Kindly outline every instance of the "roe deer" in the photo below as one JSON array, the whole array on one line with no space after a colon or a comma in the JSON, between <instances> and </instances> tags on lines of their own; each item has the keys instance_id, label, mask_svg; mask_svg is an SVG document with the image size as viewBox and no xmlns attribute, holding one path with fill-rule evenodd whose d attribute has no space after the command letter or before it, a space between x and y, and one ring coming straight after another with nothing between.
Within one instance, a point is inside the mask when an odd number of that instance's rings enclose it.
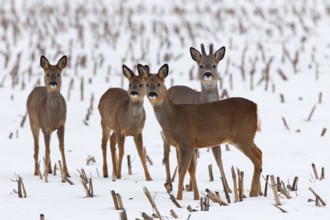
<instances>
[{"instance_id":1,"label":"roe deer","mask_svg":"<svg viewBox=\"0 0 330 220\"><path fill-rule=\"evenodd\" d=\"M134 136L134 141L143 166L146 180L150 181L152 179L147 168L145 156L143 149L142 130L143 130L146 117L144 108L143 107L143 102L145 94L145 83L143 78L134 74L127 66L122 65L123 74L129 81L129 87L128 91L118 88L110 88L101 97L98 107L101 118L102 134L103 167L103 176L108 178L107 157L107 150L106 148L111 130L113 132L110 138L110 148L112 157L113 173L117 179L121 179L121 170L124 153L124 144L126 136ZM117 168L116 157L116 144L118 141L119 155L119 162Z\"/></svg>"},{"instance_id":2,"label":"roe deer","mask_svg":"<svg viewBox=\"0 0 330 220\"><path fill-rule=\"evenodd\" d=\"M231 98L219 101L201 104L174 104L169 97L164 81L168 74L168 65L164 64L159 70L157 74L151 74L148 69L139 64L138 67L139 74L144 77L147 85L147 96L149 101L153 107L155 115L163 131L165 136L171 145L175 146L179 152L179 162L178 169L179 175L177 199L181 200L183 192L183 183L186 172L189 166L189 172L192 182L195 200L199 199L199 194L195 175L196 169L196 158L193 150L197 148L210 147L226 142L230 143L236 147L241 151L251 160L254 165L254 171L251 188L250 196L258 196L260 189L260 177L262 169L262 151L254 144L254 138L258 128L257 105L251 101L243 98Z\"/></svg>"},{"instance_id":3,"label":"roe deer","mask_svg":"<svg viewBox=\"0 0 330 220\"><path fill-rule=\"evenodd\" d=\"M64 135L66 116L66 103L64 97L60 94L61 82L61 74L63 69L67 63L67 57L63 56L56 65L51 65L45 56L41 56L40 60L40 64L43 69L45 74L44 77L45 86L36 87L29 95L27 101L27 109L31 128L34 140L34 152L35 168L34 175L39 175L39 166L38 162L39 146L39 133L41 128L44 136L45 148L45 164L45 168L50 174L52 171L50 161L50 145L51 133L56 129L59 142L59 148L61 153L63 165L63 173L64 177L69 177L65 156L64 147Z\"/></svg>"},{"instance_id":4,"label":"roe deer","mask_svg":"<svg viewBox=\"0 0 330 220\"><path fill-rule=\"evenodd\" d=\"M190 49L190 53L193 60L197 63L198 69L198 73L199 79L201 83L201 92L192 89L186 86L174 86L168 89L168 94L172 101L176 104L197 104L211 102L219 100L219 92L217 83L218 79L218 75L217 68L218 64L223 58L225 54L225 47L222 47L213 54L213 43L209 47L209 54L207 55L203 44L201 44L202 55L199 51L192 47ZM226 179L222 161L221 156L221 149L219 145L211 148L218 166L226 188L230 193L231 191ZM170 189L172 189L169 159L170 145L164 136L164 161L166 169L166 184L170 186Z\"/></svg>"}]
</instances>

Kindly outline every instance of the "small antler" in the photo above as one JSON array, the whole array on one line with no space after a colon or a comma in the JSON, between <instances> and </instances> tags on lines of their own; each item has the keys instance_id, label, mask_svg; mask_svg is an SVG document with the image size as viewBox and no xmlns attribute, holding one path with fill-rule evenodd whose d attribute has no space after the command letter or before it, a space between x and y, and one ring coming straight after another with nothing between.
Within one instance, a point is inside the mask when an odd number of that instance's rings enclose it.
<instances>
[{"instance_id":1,"label":"small antler","mask_svg":"<svg viewBox=\"0 0 330 220\"><path fill-rule=\"evenodd\" d=\"M201 47L202 55L206 55L204 44L201 44Z\"/></svg>"},{"instance_id":2,"label":"small antler","mask_svg":"<svg viewBox=\"0 0 330 220\"><path fill-rule=\"evenodd\" d=\"M210 44L209 49L209 56L212 55L213 55L213 44Z\"/></svg>"}]
</instances>

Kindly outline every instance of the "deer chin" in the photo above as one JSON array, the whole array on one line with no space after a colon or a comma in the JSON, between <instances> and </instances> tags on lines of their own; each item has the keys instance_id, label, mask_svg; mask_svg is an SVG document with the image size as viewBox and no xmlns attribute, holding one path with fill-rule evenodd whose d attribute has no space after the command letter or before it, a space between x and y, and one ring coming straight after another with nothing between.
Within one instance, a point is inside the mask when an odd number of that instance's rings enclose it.
<instances>
[{"instance_id":1,"label":"deer chin","mask_svg":"<svg viewBox=\"0 0 330 220\"><path fill-rule=\"evenodd\" d=\"M203 80L208 81L212 81L213 80L213 76L211 75L212 76L208 76L204 75L203 78Z\"/></svg>"},{"instance_id":2,"label":"deer chin","mask_svg":"<svg viewBox=\"0 0 330 220\"><path fill-rule=\"evenodd\" d=\"M54 91L55 90L57 89L57 85L56 84L53 84L49 85L49 88Z\"/></svg>"}]
</instances>

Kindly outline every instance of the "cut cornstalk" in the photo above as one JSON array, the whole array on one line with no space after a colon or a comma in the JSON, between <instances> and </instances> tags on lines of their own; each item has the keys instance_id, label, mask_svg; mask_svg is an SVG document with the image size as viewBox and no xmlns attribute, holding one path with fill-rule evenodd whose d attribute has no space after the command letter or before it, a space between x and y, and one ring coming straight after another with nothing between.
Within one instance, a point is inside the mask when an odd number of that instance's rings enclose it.
<instances>
[{"instance_id":1,"label":"cut cornstalk","mask_svg":"<svg viewBox=\"0 0 330 220\"><path fill-rule=\"evenodd\" d=\"M233 165L231 169L233 181L233 185L234 189L233 187L234 193L234 202L238 202L238 194L237 179L236 175Z\"/></svg>"},{"instance_id":2,"label":"cut cornstalk","mask_svg":"<svg viewBox=\"0 0 330 220\"><path fill-rule=\"evenodd\" d=\"M145 194L147 197L149 201L152 206L153 209L155 210L156 214L160 220L162 220L163 219L156 205L156 204L149 191L147 188L148 187L144 187L143 189Z\"/></svg>"},{"instance_id":3,"label":"cut cornstalk","mask_svg":"<svg viewBox=\"0 0 330 220\"><path fill-rule=\"evenodd\" d=\"M277 186L275 182L275 179L273 175L270 176L271 182L271 186L273 191L276 204L276 206L277 206L281 205L278 195Z\"/></svg>"}]
</instances>

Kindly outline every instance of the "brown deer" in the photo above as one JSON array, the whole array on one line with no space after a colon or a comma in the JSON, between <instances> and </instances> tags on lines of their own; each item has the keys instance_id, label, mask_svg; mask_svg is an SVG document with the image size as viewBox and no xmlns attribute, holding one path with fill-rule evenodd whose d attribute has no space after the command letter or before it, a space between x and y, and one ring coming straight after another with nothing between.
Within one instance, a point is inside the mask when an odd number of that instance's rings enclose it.
<instances>
[{"instance_id":1,"label":"brown deer","mask_svg":"<svg viewBox=\"0 0 330 220\"><path fill-rule=\"evenodd\" d=\"M172 101L176 104L197 104L211 102L219 100L219 92L217 83L218 79L218 75L217 68L218 64L223 58L225 54L225 47L222 47L213 54L213 43L209 47L209 54L207 55L203 44L201 44L201 49L202 53L192 47L190 49L190 53L193 60L197 63L198 69L198 73L199 79L201 83L201 88L202 88L200 92L192 89L186 86L174 86L168 89L168 94ZM166 184L170 186L170 189L172 189L169 159L170 145L164 136L164 161L166 169ZM228 191L231 192L226 179L222 161L221 156L221 149L219 145L211 148L216 161L218 166L225 185Z\"/></svg>"},{"instance_id":2,"label":"brown deer","mask_svg":"<svg viewBox=\"0 0 330 220\"><path fill-rule=\"evenodd\" d=\"M147 85L147 96L149 101L153 107L155 115L163 131L165 136L171 145L175 146L179 152L179 162L178 169L179 175L177 199L181 200L183 192L183 182L187 169L191 177L195 200L199 199L199 194L195 175L196 169L196 158L194 154L194 149L199 148L215 146L222 143L227 142L235 146L247 156L251 160L254 165L254 171L251 188L250 196L258 196L260 189L260 177L262 169L262 151L254 144L254 138L258 128L257 105L251 101L243 98L232 98L208 103L198 104L184 104L176 105L169 97L168 92L164 84L165 79L168 74L168 65L164 64L159 70L157 74L151 74L148 69L139 64L138 67L139 74L144 77Z\"/></svg>"},{"instance_id":3,"label":"brown deer","mask_svg":"<svg viewBox=\"0 0 330 220\"><path fill-rule=\"evenodd\" d=\"M145 83L143 78L134 74L127 66L122 65L123 74L129 81L129 86L128 91L118 88L110 88L101 97L98 107L101 118L102 134L103 169L103 176L108 178L107 157L107 152L106 148L111 130L113 132L110 138L110 148L112 157L113 173L117 179L121 179L121 170L124 153L124 144L126 136L133 136L136 147L143 166L146 180L150 181L152 179L147 168L145 156L143 149L142 133L144 126L146 117L144 108L143 107L143 102L145 94ZM119 159L118 168L116 161L116 145L118 142L119 154Z\"/></svg>"},{"instance_id":4,"label":"brown deer","mask_svg":"<svg viewBox=\"0 0 330 220\"><path fill-rule=\"evenodd\" d=\"M64 97L60 94L61 82L61 73L67 63L67 57L63 56L56 65L51 65L45 56L41 56L40 60L40 64L44 71L44 78L45 86L36 87L29 95L27 101L27 109L31 128L34 140L34 152L35 168L34 175L39 175L39 166L38 162L39 146L39 133L41 128L43 133L46 150L45 151L45 164L45 168L50 174L52 171L50 161L50 145L51 133L56 130L59 142L59 148L61 153L63 165L63 173L64 177L69 177L65 156L64 147L64 135L66 116L66 103Z\"/></svg>"}]
</instances>

